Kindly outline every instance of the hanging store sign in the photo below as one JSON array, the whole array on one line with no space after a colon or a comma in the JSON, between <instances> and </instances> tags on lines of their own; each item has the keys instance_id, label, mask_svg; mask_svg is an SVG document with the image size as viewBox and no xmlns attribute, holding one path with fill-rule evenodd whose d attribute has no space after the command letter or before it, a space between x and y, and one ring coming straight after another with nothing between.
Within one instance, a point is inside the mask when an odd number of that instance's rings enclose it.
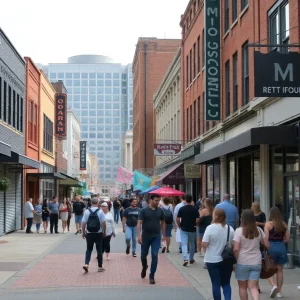
<instances>
[{"instance_id":1,"label":"hanging store sign","mask_svg":"<svg viewBox=\"0 0 300 300\"><path fill-rule=\"evenodd\" d=\"M266 54L256 51L254 54L254 71L255 97L299 97L300 91L300 54L295 52L290 52L286 54L282 54L276 51L270 52Z\"/></svg>"},{"instance_id":2,"label":"hanging store sign","mask_svg":"<svg viewBox=\"0 0 300 300\"><path fill-rule=\"evenodd\" d=\"M66 137L67 133L67 95L63 93L59 93L55 95L55 136L60 137Z\"/></svg>"},{"instance_id":3,"label":"hanging store sign","mask_svg":"<svg viewBox=\"0 0 300 300\"><path fill-rule=\"evenodd\" d=\"M206 71L205 78L205 118L207 121L212 120L221 120L220 111L221 88L220 77L220 0L205 0L205 67Z\"/></svg>"},{"instance_id":4,"label":"hanging store sign","mask_svg":"<svg viewBox=\"0 0 300 300\"><path fill-rule=\"evenodd\" d=\"M87 142L85 141L80 141L80 170L86 170L86 146Z\"/></svg>"},{"instance_id":5,"label":"hanging store sign","mask_svg":"<svg viewBox=\"0 0 300 300\"><path fill-rule=\"evenodd\" d=\"M201 178L201 167L200 165L188 164L184 164L184 177L187 179L196 179Z\"/></svg>"},{"instance_id":6,"label":"hanging store sign","mask_svg":"<svg viewBox=\"0 0 300 300\"><path fill-rule=\"evenodd\" d=\"M157 156L177 156L180 154L181 150L181 144L154 144L154 155Z\"/></svg>"}]
</instances>

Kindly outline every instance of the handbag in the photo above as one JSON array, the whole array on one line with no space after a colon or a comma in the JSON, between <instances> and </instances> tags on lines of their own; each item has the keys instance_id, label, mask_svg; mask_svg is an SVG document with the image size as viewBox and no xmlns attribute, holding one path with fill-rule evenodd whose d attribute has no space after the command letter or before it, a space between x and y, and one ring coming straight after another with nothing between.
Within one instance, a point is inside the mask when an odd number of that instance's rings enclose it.
<instances>
[{"instance_id":1,"label":"handbag","mask_svg":"<svg viewBox=\"0 0 300 300\"><path fill-rule=\"evenodd\" d=\"M260 277L262 279L267 279L271 277L278 272L278 268L271 256L268 252L265 246L264 242L262 242L263 247L262 258L262 267ZM263 237L260 231L261 237L261 241L263 241Z\"/></svg>"},{"instance_id":2,"label":"handbag","mask_svg":"<svg viewBox=\"0 0 300 300\"><path fill-rule=\"evenodd\" d=\"M227 224L228 228L227 237L227 241L223 251L221 255L222 258L224 263L226 264L230 264L232 265L236 264L237 261L235 256L233 252L233 247L230 245L229 240L230 230L230 226L228 225Z\"/></svg>"}]
</instances>

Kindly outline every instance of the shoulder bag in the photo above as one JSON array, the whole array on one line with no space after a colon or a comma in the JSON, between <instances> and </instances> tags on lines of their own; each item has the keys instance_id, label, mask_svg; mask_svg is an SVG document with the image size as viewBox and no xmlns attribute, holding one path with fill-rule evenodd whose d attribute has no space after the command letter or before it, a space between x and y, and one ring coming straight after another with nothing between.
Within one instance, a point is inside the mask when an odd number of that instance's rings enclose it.
<instances>
[{"instance_id":1,"label":"shoulder bag","mask_svg":"<svg viewBox=\"0 0 300 300\"><path fill-rule=\"evenodd\" d=\"M263 246L262 259L262 267L260 277L262 279L267 279L271 277L278 272L278 268L277 266L268 252L263 241L263 237L261 231L261 230L259 227L261 238L261 242Z\"/></svg>"},{"instance_id":2,"label":"shoulder bag","mask_svg":"<svg viewBox=\"0 0 300 300\"><path fill-rule=\"evenodd\" d=\"M230 232L230 227L231 226L227 225L228 229L227 236L227 241L223 251L221 255L224 263L226 264L233 265L237 262L236 258L233 252L233 248L230 244L229 240Z\"/></svg>"}]
</instances>

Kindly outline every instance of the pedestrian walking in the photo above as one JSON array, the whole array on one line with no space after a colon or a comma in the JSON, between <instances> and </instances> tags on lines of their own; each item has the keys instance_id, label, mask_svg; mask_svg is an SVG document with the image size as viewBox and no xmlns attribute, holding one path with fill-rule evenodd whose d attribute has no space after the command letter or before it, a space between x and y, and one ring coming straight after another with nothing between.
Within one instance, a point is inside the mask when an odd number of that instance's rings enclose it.
<instances>
[{"instance_id":1,"label":"pedestrian walking","mask_svg":"<svg viewBox=\"0 0 300 300\"><path fill-rule=\"evenodd\" d=\"M73 204L73 210L75 217L76 232L75 235L76 235L79 233L81 233L81 226L83 217L85 210L85 205L82 200L80 196L76 196L75 198L75 202ZM97 204L98 206L98 203Z\"/></svg>"},{"instance_id":2,"label":"pedestrian walking","mask_svg":"<svg viewBox=\"0 0 300 300\"><path fill-rule=\"evenodd\" d=\"M229 194L225 194L222 202L216 205L216 208L219 208L224 210L226 215L226 219L227 225L230 225L234 230L238 227L239 219L239 214L236 206L230 202L230 198Z\"/></svg>"},{"instance_id":3,"label":"pedestrian walking","mask_svg":"<svg viewBox=\"0 0 300 300\"><path fill-rule=\"evenodd\" d=\"M248 289L253 300L259 300L260 298L259 286L258 284L262 267L261 250L260 244L263 244L267 248L269 247L269 243L267 239L265 239L265 235L262 229L256 225L255 217L253 211L249 209L245 209L241 216L241 227L237 228L234 234L234 254L237 259L235 274L239 287L239 295L241 300L248 300L248 294L247 289Z\"/></svg>"},{"instance_id":4,"label":"pedestrian walking","mask_svg":"<svg viewBox=\"0 0 300 300\"><path fill-rule=\"evenodd\" d=\"M114 224L114 220L112 215L109 211L108 204L105 202L101 204L101 208L105 216L106 228L106 235L103 239L102 250L104 254L105 251L107 260L110 260L110 244L111 238L116 236L116 234Z\"/></svg>"},{"instance_id":5,"label":"pedestrian walking","mask_svg":"<svg viewBox=\"0 0 300 300\"><path fill-rule=\"evenodd\" d=\"M253 202L251 208L254 214L256 222L256 225L260 227L263 231L266 221L266 217L265 213L261 211L260 205L259 202Z\"/></svg>"},{"instance_id":6,"label":"pedestrian walking","mask_svg":"<svg viewBox=\"0 0 300 300\"><path fill-rule=\"evenodd\" d=\"M166 249L167 253L171 252L169 250L169 249L171 241L173 225L173 207L171 203L171 199L168 197L164 197L161 203L160 202L160 207L163 209L165 218L166 228L166 234L165 238L166 242L166 246L163 246L162 249L162 253L164 253Z\"/></svg>"},{"instance_id":7,"label":"pedestrian walking","mask_svg":"<svg viewBox=\"0 0 300 300\"><path fill-rule=\"evenodd\" d=\"M155 278L154 278L157 267L158 261L158 254L161 242L161 235L165 236L165 226L164 213L162 209L158 207L160 196L156 194L151 194L150 198L149 205L144 208L140 211L137 229L138 237L138 241L141 245L141 256L142 268L141 277L144 278L146 277L146 272L148 267L147 260L149 249L151 246L151 266L150 270L149 279L150 284L155 284ZM140 231L142 226L142 232Z\"/></svg>"},{"instance_id":8,"label":"pedestrian walking","mask_svg":"<svg viewBox=\"0 0 300 300\"><path fill-rule=\"evenodd\" d=\"M273 277L269 278L269 282L272 287L270 295L271 298L277 297L278 298L282 298L281 290L283 283L283 265L288 262L287 249L285 244L289 242L290 234L287 226L283 219L281 212L278 207L273 207L270 211L269 221L265 225L265 232L266 238L270 244L270 248L267 250L277 266L278 270L276 274L276 285Z\"/></svg>"},{"instance_id":9,"label":"pedestrian walking","mask_svg":"<svg viewBox=\"0 0 300 300\"><path fill-rule=\"evenodd\" d=\"M28 198L28 199L25 204L25 216L27 224L26 231L27 234L32 233L31 229L33 221L34 213L34 208L32 204L32 198Z\"/></svg>"},{"instance_id":10,"label":"pedestrian walking","mask_svg":"<svg viewBox=\"0 0 300 300\"><path fill-rule=\"evenodd\" d=\"M199 213L196 207L192 204L192 200L193 200L191 195L186 195L186 205L180 208L177 215L176 222L179 229L180 229L181 247L184 261L183 266L187 266L188 262L191 264L195 263L194 256L195 252L196 234L196 229L199 225L200 219ZM188 243L190 251L188 258Z\"/></svg>"},{"instance_id":11,"label":"pedestrian walking","mask_svg":"<svg viewBox=\"0 0 300 300\"><path fill-rule=\"evenodd\" d=\"M205 251L204 262L206 263L209 275L211 280L212 286L212 291L214 300L221 300L221 287L222 287L225 300L231 300L231 290L230 281L233 268L233 265L224 263L221 255L227 243L228 229L229 231L229 236L228 241L231 245L234 235L234 231L232 227L226 224L226 212L222 209L216 208L213 213L213 219L212 224L207 227L204 234L202 242L202 246Z\"/></svg>"},{"instance_id":12,"label":"pedestrian walking","mask_svg":"<svg viewBox=\"0 0 300 300\"><path fill-rule=\"evenodd\" d=\"M54 229L56 234L58 234L58 224L59 206L56 196L53 196L53 200L48 204L48 209L50 213L50 233L53 234L53 227Z\"/></svg>"},{"instance_id":13,"label":"pedestrian walking","mask_svg":"<svg viewBox=\"0 0 300 300\"><path fill-rule=\"evenodd\" d=\"M213 201L208 198L204 198L202 202L201 207L199 210L200 217L200 221L199 226L197 229L197 244L199 255L200 256L204 256L204 253L201 252L202 244L202 239L204 235L206 229L212 222L212 216L214 208L213 205Z\"/></svg>"},{"instance_id":14,"label":"pedestrian walking","mask_svg":"<svg viewBox=\"0 0 300 300\"><path fill-rule=\"evenodd\" d=\"M114 216L114 220L116 224L118 224L120 216L120 212L121 204L117 197L116 197L114 201L113 202Z\"/></svg>"},{"instance_id":15,"label":"pedestrian walking","mask_svg":"<svg viewBox=\"0 0 300 300\"><path fill-rule=\"evenodd\" d=\"M48 226L50 218L50 212L48 208L49 200L45 198L43 201L42 208L42 217L44 233L47 233Z\"/></svg>"},{"instance_id":16,"label":"pedestrian walking","mask_svg":"<svg viewBox=\"0 0 300 300\"><path fill-rule=\"evenodd\" d=\"M59 209L60 218L62 222L62 228L64 234L67 226L68 216L69 215L68 210L67 200L68 199L64 198L62 203L60 204Z\"/></svg>"},{"instance_id":17,"label":"pedestrian walking","mask_svg":"<svg viewBox=\"0 0 300 300\"><path fill-rule=\"evenodd\" d=\"M68 215L67 226L68 231L70 231L70 222L72 217L73 207L72 209L72 204L69 198L67 198Z\"/></svg>"},{"instance_id":18,"label":"pedestrian walking","mask_svg":"<svg viewBox=\"0 0 300 300\"><path fill-rule=\"evenodd\" d=\"M95 196L92 200L92 207L85 211L82 220L82 236L86 241L87 246L85 258L85 264L83 268L87 274L89 268L89 264L91 259L91 255L93 250L94 244L96 245L98 265L98 272L102 272L106 270L103 267L103 262L102 247L103 239L106 235L106 227L105 216L102 210L98 209L98 202L100 201Z\"/></svg>"},{"instance_id":19,"label":"pedestrian walking","mask_svg":"<svg viewBox=\"0 0 300 300\"><path fill-rule=\"evenodd\" d=\"M132 240L132 256L136 258L136 249L137 229L138 219L141 209L137 207L137 200L132 200L131 202L131 206L124 211L123 216L122 222L123 228L123 232L125 233L126 251L127 256L130 253L131 243Z\"/></svg>"},{"instance_id":20,"label":"pedestrian walking","mask_svg":"<svg viewBox=\"0 0 300 300\"><path fill-rule=\"evenodd\" d=\"M177 232L176 236L176 241L179 242L179 252L182 253L181 245L180 234L180 230L177 224L177 223L176 219L180 208L184 206L185 204L186 206L186 199L184 194L181 198L181 201L178 203L177 203L175 207L173 216L176 227L176 230L179 231L179 235ZM178 241L177 237L179 237L179 239Z\"/></svg>"},{"instance_id":21,"label":"pedestrian walking","mask_svg":"<svg viewBox=\"0 0 300 300\"><path fill-rule=\"evenodd\" d=\"M42 222L42 207L40 199L38 199L35 206L34 207L35 213L33 218L33 222L36 226L36 232L39 233L40 231L40 226Z\"/></svg>"}]
</instances>

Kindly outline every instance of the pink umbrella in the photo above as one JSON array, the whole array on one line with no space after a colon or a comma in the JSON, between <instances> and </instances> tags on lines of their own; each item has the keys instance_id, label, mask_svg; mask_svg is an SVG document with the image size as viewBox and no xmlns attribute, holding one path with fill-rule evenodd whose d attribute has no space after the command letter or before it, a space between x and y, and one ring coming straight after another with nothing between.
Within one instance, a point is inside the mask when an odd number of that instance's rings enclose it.
<instances>
[{"instance_id":1,"label":"pink umbrella","mask_svg":"<svg viewBox=\"0 0 300 300\"><path fill-rule=\"evenodd\" d=\"M156 190L149 192L149 194L157 194L161 196L183 196L185 193L174 189L167 186L163 187L162 187Z\"/></svg>"}]
</instances>

